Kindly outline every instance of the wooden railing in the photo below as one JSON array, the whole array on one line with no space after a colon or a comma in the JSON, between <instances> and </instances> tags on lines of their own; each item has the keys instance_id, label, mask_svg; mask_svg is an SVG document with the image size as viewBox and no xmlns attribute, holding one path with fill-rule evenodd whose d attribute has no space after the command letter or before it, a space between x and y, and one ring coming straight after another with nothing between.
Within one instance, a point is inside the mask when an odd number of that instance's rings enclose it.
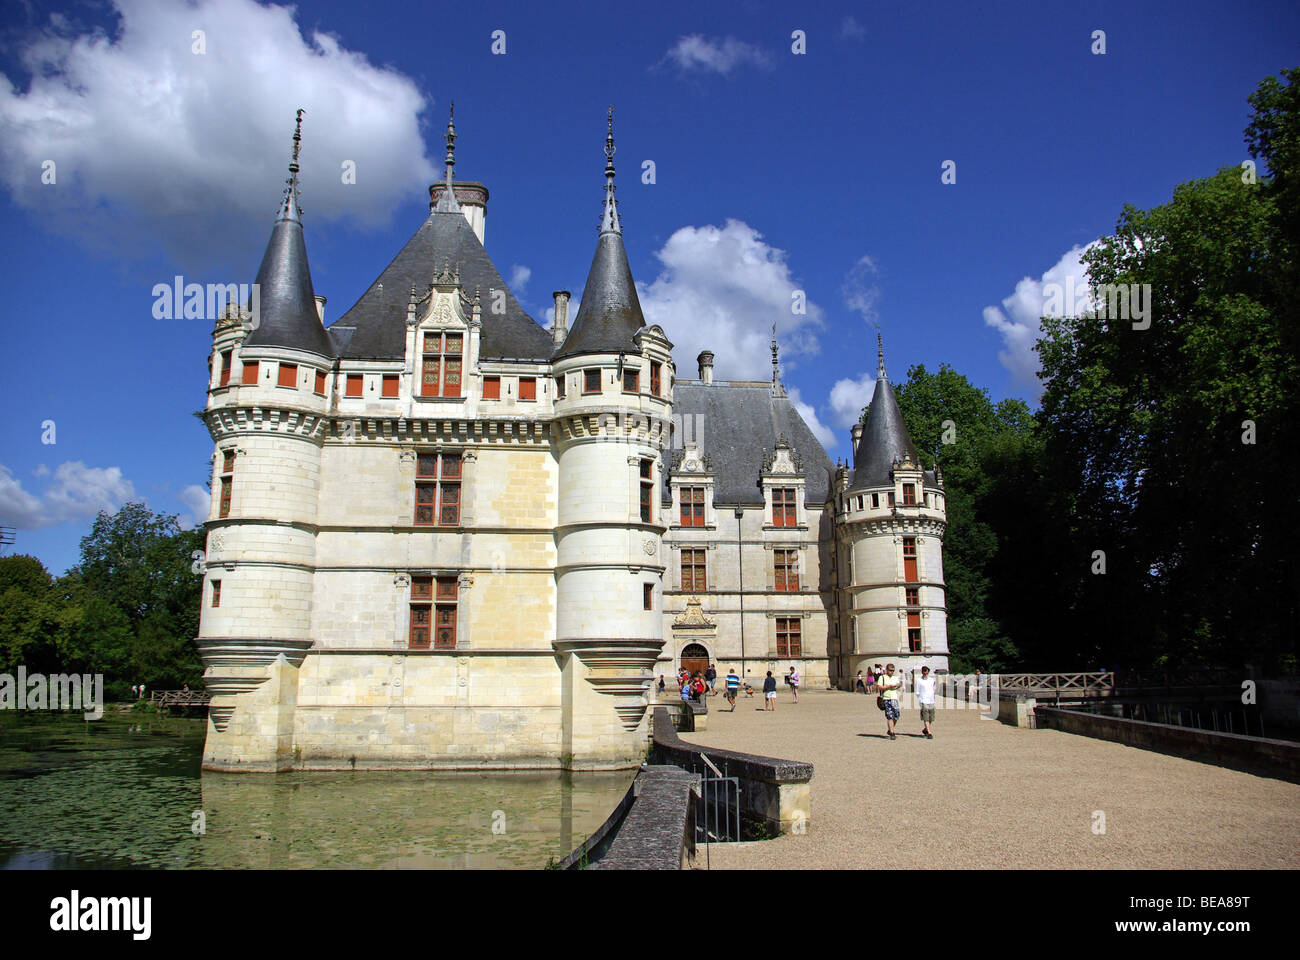
<instances>
[{"instance_id":1,"label":"wooden railing","mask_svg":"<svg viewBox=\"0 0 1300 960\"><path fill-rule=\"evenodd\" d=\"M150 693L150 702L159 708L172 708L207 707L210 703L211 695L205 690L200 691L184 690L155 690Z\"/></svg>"},{"instance_id":2,"label":"wooden railing","mask_svg":"<svg viewBox=\"0 0 1300 960\"><path fill-rule=\"evenodd\" d=\"M1019 693L1043 695L1051 695L1057 697L1086 697L1109 696L1115 692L1115 674L1111 672L1080 672L1075 673L1027 674L996 674L999 693Z\"/></svg>"}]
</instances>

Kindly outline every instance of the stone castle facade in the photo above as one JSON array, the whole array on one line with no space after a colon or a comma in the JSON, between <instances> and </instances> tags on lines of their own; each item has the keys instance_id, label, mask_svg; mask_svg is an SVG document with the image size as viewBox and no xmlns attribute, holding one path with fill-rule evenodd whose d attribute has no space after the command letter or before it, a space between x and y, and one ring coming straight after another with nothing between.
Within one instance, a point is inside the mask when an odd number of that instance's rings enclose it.
<instances>
[{"instance_id":1,"label":"stone castle facade","mask_svg":"<svg viewBox=\"0 0 1300 960\"><path fill-rule=\"evenodd\" d=\"M258 276L259 313L230 308L214 330L205 418L216 447L199 646L212 703L203 765L218 770L373 768L615 768L639 765L648 744L650 683L682 666L734 668L752 683L797 665L805 686L851 688L855 673L875 662L948 667L941 547L945 519L942 477L921 468L879 357L879 380L865 427L854 431L854 465L833 465L785 394L774 354L772 382L715 382L711 352L700 354L697 379L678 379L668 332L644 320L624 248L615 191L611 118L602 224L578 313L569 324L567 291L555 293L555 323L548 332L525 312L483 249L488 189L454 179L454 126L448 125L445 181L432 186L429 217L351 309L329 327L311 281L297 193L299 130L289 182Z\"/></svg>"}]
</instances>

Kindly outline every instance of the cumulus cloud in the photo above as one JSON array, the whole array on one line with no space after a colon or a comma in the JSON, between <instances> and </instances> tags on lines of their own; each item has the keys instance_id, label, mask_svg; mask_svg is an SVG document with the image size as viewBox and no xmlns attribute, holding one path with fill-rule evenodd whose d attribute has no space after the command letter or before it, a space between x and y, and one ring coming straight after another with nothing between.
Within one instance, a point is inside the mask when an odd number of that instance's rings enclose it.
<instances>
[{"instance_id":1,"label":"cumulus cloud","mask_svg":"<svg viewBox=\"0 0 1300 960\"><path fill-rule=\"evenodd\" d=\"M837 438L834 430L821 422L814 407L802 400L798 388L789 387L787 391L790 401L804 420L813 434L822 444L824 448L830 448L836 446Z\"/></svg>"},{"instance_id":2,"label":"cumulus cloud","mask_svg":"<svg viewBox=\"0 0 1300 960\"><path fill-rule=\"evenodd\" d=\"M206 522L210 514L211 498L211 492L205 487L191 484L183 488L176 498L190 510L190 516L181 515L180 521L183 528L188 529Z\"/></svg>"},{"instance_id":3,"label":"cumulus cloud","mask_svg":"<svg viewBox=\"0 0 1300 960\"><path fill-rule=\"evenodd\" d=\"M10 77L0 75L0 179L17 203L91 246L176 250L208 256L231 244L230 232L268 231L285 180L296 108L305 107L301 161L302 203L309 222L348 217L367 227L386 221L398 203L425 187L434 175L418 127L428 102L411 79L343 47L336 38L315 29L304 39L291 6L262 5L252 0L113 0L118 22L114 31L73 27L66 18L51 16L48 25L20 36L17 59L30 76L26 89L17 89ZM41 183L45 162L53 162L54 185ZM355 183L344 183L348 163L354 165Z\"/></svg>"},{"instance_id":4,"label":"cumulus cloud","mask_svg":"<svg viewBox=\"0 0 1300 960\"><path fill-rule=\"evenodd\" d=\"M863 408L869 403L874 392L876 381L874 375L864 374L857 378L839 379L831 389L829 400L834 424L841 428L850 427L859 420Z\"/></svg>"},{"instance_id":5,"label":"cumulus cloud","mask_svg":"<svg viewBox=\"0 0 1300 960\"><path fill-rule=\"evenodd\" d=\"M20 529L34 529L94 516L101 510L115 511L135 494L132 483L122 476L120 467L90 468L80 461L68 461L56 468L49 486L38 496L24 490L9 468L0 463L0 521Z\"/></svg>"},{"instance_id":6,"label":"cumulus cloud","mask_svg":"<svg viewBox=\"0 0 1300 960\"><path fill-rule=\"evenodd\" d=\"M674 233L656 254L663 267L656 279L638 292L647 322L660 325L675 343L674 358L680 377L693 378L699 351L714 350L717 379L770 379L770 346L772 323L775 319L783 367L800 357L818 353L817 329L824 323L822 309L808 299L805 314L792 313L793 295L804 288L792 274L784 252L764 242L762 235L742 221L729 219L724 226L683 227Z\"/></svg>"},{"instance_id":7,"label":"cumulus cloud","mask_svg":"<svg viewBox=\"0 0 1300 960\"><path fill-rule=\"evenodd\" d=\"M1041 334L1040 319L1044 316L1057 316L1074 313L1076 303L1087 289L1087 272L1080 259L1088 247L1074 246L1036 280L1027 276L1018 282L1013 292L1001 301L1001 307L987 305L983 311L984 322L999 332L1003 339L1004 349L998 353L1000 361L1012 375L1014 381L1030 387L1036 400L1041 394L1044 385L1036 377L1041 365L1033 347ZM1056 284L1055 289L1044 289Z\"/></svg>"},{"instance_id":8,"label":"cumulus cloud","mask_svg":"<svg viewBox=\"0 0 1300 960\"><path fill-rule=\"evenodd\" d=\"M512 266L508 284L516 296L522 296L531 277L532 270L529 267L516 264Z\"/></svg>"},{"instance_id":9,"label":"cumulus cloud","mask_svg":"<svg viewBox=\"0 0 1300 960\"><path fill-rule=\"evenodd\" d=\"M672 62L683 72L727 74L738 67L749 65L766 68L771 65L771 57L759 47L729 35L720 39L711 39L699 34L681 36L667 52L663 62Z\"/></svg>"}]
</instances>

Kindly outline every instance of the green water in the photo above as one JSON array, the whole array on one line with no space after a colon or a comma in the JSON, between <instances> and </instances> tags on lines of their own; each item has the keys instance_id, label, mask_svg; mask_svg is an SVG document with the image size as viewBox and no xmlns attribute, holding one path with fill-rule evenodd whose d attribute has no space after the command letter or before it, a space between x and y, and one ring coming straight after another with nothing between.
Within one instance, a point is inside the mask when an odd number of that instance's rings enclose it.
<instances>
[{"instance_id":1,"label":"green water","mask_svg":"<svg viewBox=\"0 0 1300 960\"><path fill-rule=\"evenodd\" d=\"M560 773L300 772L272 775L222 774L199 770L205 726L202 720L110 714L95 723L70 715L0 711L0 869L231 868L425 868L536 869L568 853L605 820L629 787L636 771L573 775ZM202 836L195 833L197 810L206 818Z\"/></svg>"}]
</instances>

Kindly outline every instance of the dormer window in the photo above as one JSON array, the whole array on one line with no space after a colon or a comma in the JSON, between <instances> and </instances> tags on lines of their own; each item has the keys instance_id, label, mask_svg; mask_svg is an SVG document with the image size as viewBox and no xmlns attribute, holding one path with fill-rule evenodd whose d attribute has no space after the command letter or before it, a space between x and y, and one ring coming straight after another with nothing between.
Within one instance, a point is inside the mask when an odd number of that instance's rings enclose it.
<instances>
[{"instance_id":1,"label":"dormer window","mask_svg":"<svg viewBox=\"0 0 1300 960\"><path fill-rule=\"evenodd\" d=\"M915 485L910 483L905 483L903 486L903 506L917 506Z\"/></svg>"},{"instance_id":2,"label":"dormer window","mask_svg":"<svg viewBox=\"0 0 1300 960\"><path fill-rule=\"evenodd\" d=\"M464 337L460 332L427 332L423 334L421 369L421 397L459 397L461 393Z\"/></svg>"},{"instance_id":3,"label":"dormer window","mask_svg":"<svg viewBox=\"0 0 1300 960\"><path fill-rule=\"evenodd\" d=\"M796 488L772 488L773 512L773 522L776 527L793 527L797 525L796 508Z\"/></svg>"},{"instance_id":4,"label":"dormer window","mask_svg":"<svg viewBox=\"0 0 1300 960\"><path fill-rule=\"evenodd\" d=\"M681 525L691 527L705 527L705 487L679 487Z\"/></svg>"}]
</instances>

